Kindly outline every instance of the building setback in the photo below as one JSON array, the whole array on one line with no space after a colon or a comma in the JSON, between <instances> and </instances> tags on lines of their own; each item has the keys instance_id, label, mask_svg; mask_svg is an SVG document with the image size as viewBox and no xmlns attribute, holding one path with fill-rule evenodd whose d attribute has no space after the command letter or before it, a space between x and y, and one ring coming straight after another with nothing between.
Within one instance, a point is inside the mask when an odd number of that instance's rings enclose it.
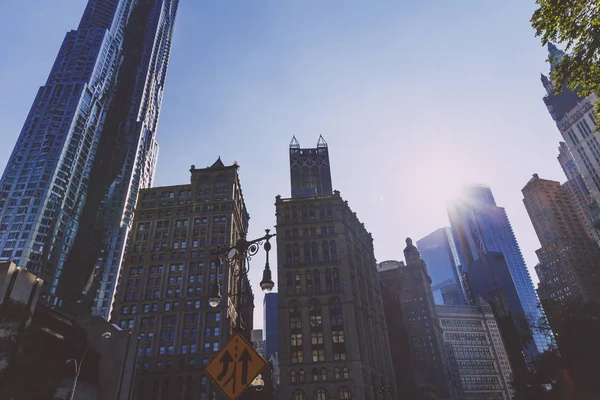
<instances>
[{"instance_id":1,"label":"building setback","mask_svg":"<svg viewBox=\"0 0 600 400\"><path fill-rule=\"evenodd\" d=\"M211 393L218 392L202 370L230 337L237 315L233 299L238 286L234 276L229 274L228 266L224 262L219 269L217 262L217 248L230 246L247 233L249 218L242 194L237 165L225 166L219 158L211 167L200 169L191 166L191 184L146 189L141 191L127 253L127 260L122 276L112 321L123 329L128 329L140 337L138 367L136 376L134 400L164 400L176 398L212 399ZM217 278L222 286L223 299L216 308L209 307L208 300L211 287ZM242 323L249 339L252 324L253 303L242 314ZM245 279L241 289L251 290Z\"/></svg>"},{"instance_id":2,"label":"building setback","mask_svg":"<svg viewBox=\"0 0 600 400\"><path fill-rule=\"evenodd\" d=\"M97 267L98 290L94 313L108 319L139 188L151 187L158 153L156 135L178 0L89 0L78 28L67 33L45 85L40 88L0 181L0 261L10 260L42 277L45 282L44 301L65 306L76 304L90 277Z\"/></svg>"},{"instance_id":3,"label":"building setback","mask_svg":"<svg viewBox=\"0 0 600 400\"><path fill-rule=\"evenodd\" d=\"M484 185L471 185L463 188L460 194L448 207L448 211L452 232L461 262L467 276L472 300L481 297L490 303L503 328L504 339L510 349L512 368L517 371L525 367L525 362L530 362L549 347L552 338L540 331L533 329L530 324L530 317L539 322L544 317L539 308L539 301L521 252L504 208L497 206L491 189Z\"/></svg>"},{"instance_id":4,"label":"building setback","mask_svg":"<svg viewBox=\"0 0 600 400\"><path fill-rule=\"evenodd\" d=\"M480 306L437 306L437 312L443 332L444 341L452 346L458 372L464 394L464 400L510 400L514 395L511 385L512 379L512 371L502 337L491 307L486 301L480 298Z\"/></svg>"},{"instance_id":5,"label":"building setback","mask_svg":"<svg viewBox=\"0 0 600 400\"><path fill-rule=\"evenodd\" d=\"M558 182L542 179L535 173L532 178L522 190L524 197L523 201L542 247L536 253L540 262L535 268L540 280L538 292L542 302L553 301L561 303L571 298L580 301L600 300L600 249L588 235L579 218L575 207L563 185Z\"/></svg>"},{"instance_id":6,"label":"building setback","mask_svg":"<svg viewBox=\"0 0 600 400\"><path fill-rule=\"evenodd\" d=\"M392 293L399 296L401 309L409 339L410 359L416 385L422 393L431 388L439 399L461 399L460 394L455 392L459 387L458 382L452 382L451 375L449 350L444 343L431 287L431 279L427 271L427 266L420 257L419 252L410 239L406 239L407 246L404 251L406 263L391 260L380 263L378 267L379 280L386 285ZM390 342L396 339L390 337Z\"/></svg>"},{"instance_id":7,"label":"building setback","mask_svg":"<svg viewBox=\"0 0 600 400\"><path fill-rule=\"evenodd\" d=\"M324 196L332 194L332 183L330 169L329 152L327 144L321 135L315 148L301 148L299 143L294 136L289 146L290 160L291 190L292 198L301 197Z\"/></svg>"}]
</instances>

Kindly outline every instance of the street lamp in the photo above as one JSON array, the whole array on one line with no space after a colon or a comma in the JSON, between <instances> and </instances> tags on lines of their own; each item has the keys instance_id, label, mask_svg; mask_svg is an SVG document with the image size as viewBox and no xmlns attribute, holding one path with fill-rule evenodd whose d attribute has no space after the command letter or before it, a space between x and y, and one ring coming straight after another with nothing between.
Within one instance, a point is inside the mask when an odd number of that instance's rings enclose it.
<instances>
[{"instance_id":1,"label":"street lamp","mask_svg":"<svg viewBox=\"0 0 600 400\"><path fill-rule=\"evenodd\" d=\"M275 234L270 234L270 229L266 229L263 237L249 241L244 238L239 239L232 248L219 249L216 264L218 269L222 260L229 263L234 261L238 261L236 269L230 268L230 274L237 279L238 287L237 296L238 328L241 328L240 319L240 313L242 306L242 295L247 294L242 292L242 279L247 276L250 265L249 263L253 256L257 254L262 244L266 254L266 261L260 286L264 293L270 293L274 287L269 261L269 252L271 249L270 239L277 235ZM216 308L220 303L222 299L221 290L221 285L218 281L218 271L211 289L209 297L209 305Z\"/></svg>"},{"instance_id":2,"label":"street lamp","mask_svg":"<svg viewBox=\"0 0 600 400\"><path fill-rule=\"evenodd\" d=\"M84 351L81 358L79 362L75 359L71 359L67 360L67 363L73 363L75 369L75 373L73 385L70 397L70 400L74 399L76 389L83 362L92 344L88 344L88 345ZM112 336L111 332L105 332L100 335L102 339L108 339Z\"/></svg>"}]
</instances>

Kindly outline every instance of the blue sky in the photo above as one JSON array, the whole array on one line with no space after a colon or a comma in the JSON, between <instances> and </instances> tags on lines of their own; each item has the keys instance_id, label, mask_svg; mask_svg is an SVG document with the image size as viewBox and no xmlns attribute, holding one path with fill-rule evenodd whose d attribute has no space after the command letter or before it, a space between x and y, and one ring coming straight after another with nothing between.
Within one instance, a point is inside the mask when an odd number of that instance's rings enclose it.
<instances>
[{"instance_id":1,"label":"blue sky","mask_svg":"<svg viewBox=\"0 0 600 400\"><path fill-rule=\"evenodd\" d=\"M159 128L160 154L155 184L159 186L188 182L190 165L208 166L219 156L228 164L238 160L245 199L251 215L251 238L275 224L274 196L289 196L288 145L293 134L305 148L315 146L320 133L330 146L333 183L374 236L377 259L403 259L404 239L409 236L416 240L448 223L443 203L457 184L475 182L491 185L499 205L506 207L534 281L538 241L522 202L521 189L535 172L548 179L565 180L556 159L559 134L544 106L539 74L548 70L545 53L528 22L535 5L533 0L482 1L478 0L365 1L345 0L181 0ZM76 28L86 0L1 0L0 9L0 137L6 151L0 155L0 167L6 163L39 86L44 83L66 31ZM257 284L263 267L259 257L252 265L251 278ZM262 314L258 306L255 320L261 326ZM262 295L255 289L257 306L262 304Z\"/></svg>"}]
</instances>

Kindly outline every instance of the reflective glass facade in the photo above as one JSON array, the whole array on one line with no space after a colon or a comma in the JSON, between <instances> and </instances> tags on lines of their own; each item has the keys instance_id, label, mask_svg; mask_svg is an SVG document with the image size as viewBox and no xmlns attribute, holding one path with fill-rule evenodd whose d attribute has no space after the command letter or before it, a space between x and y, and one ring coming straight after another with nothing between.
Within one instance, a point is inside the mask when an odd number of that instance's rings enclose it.
<instances>
[{"instance_id":1,"label":"reflective glass facade","mask_svg":"<svg viewBox=\"0 0 600 400\"><path fill-rule=\"evenodd\" d=\"M515 325L525 333L531 332L533 343L523 343L523 351L528 361L549 347L551 338L530 329L528 318L538 320L543 317L538 307L539 302L530 276L506 213L505 209L496 205L491 189L483 184L464 187L459 197L448 208L452 231L461 261L469 278L474 298L481 296L489 302L505 307L514 320Z\"/></svg>"},{"instance_id":2,"label":"reflective glass facade","mask_svg":"<svg viewBox=\"0 0 600 400\"><path fill-rule=\"evenodd\" d=\"M156 132L178 0L90 0L77 29L67 33L46 83L40 88L0 181L0 261L11 260L43 277L45 284L45 300L53 302L75 302L88 282L95 268L101 281L94 312L108 318L138 191L152 184L158 150Z\"/></svg>"},{"instance_id":3,"label":"reflective glass facade","mask_svg":"<svg viewBox=\"0 0 600 400\"><path fill-rule=\"evenodd\" d=\"M445 227L437 230L417 241L417 248L419 249L421 256L427 267L427 271L432 281L432 287L435 303L439 305L451 305L466 304L466 300L460 285L458 269L460 262L454 241L449 227Z\"/></svg>"},{"instance_id":4,"label":"reflective glass facade","mask_svg":"<svg viewBox=\"0 0 600 400\"><path fill-rule=\"evenodd\" d=\"M278 354L278 293L269 293L264 296L263 310L264 316L264 326L266 346L265 356L266 354L266 360L270 359L272 355Z\"/></svg>"}]
</instances>

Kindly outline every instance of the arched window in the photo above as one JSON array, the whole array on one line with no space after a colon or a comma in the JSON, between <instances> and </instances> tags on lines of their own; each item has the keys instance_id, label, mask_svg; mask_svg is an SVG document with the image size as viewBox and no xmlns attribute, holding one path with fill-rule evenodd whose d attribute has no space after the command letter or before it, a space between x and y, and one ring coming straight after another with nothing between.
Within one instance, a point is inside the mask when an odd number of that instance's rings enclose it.
<instances>
[{"instance_id":1,"label":"arched window","mask_svg":"<svg viewBox=\"0 0 600 400\"><path fill-rule=\"evenodd\" d=\"M313 269L314 283L314 289L315 293L319 293L321 292L320 275L320 270L316 269L314 271Z\"/></svg>"},{"instance_id":2,"label":"arched window","mask_svg":"<svg viewBox=\"0 0 600 400\"><path fill-rule=\"evenodd\" d=\"M304 383L305 381L305 371L302 369L299 370L298 381L300 383Z\"/></svg>"},{"instance_id":3,"label":"arched window","mask_svg":"<svg viewBox=\"0 0 600 400\"><path fill-rule=\"evenodd\" d=\"M327 379L327 369L325 368L321 368L321 381L326 381Z\"/></svg>"},{"instance_id":4,"label":"arched window","mask_svg":"<svg viewBox=\"0 0 600 400\"><path fill-rule=\"evenodd\" d=\"M345 366L344 365L342 372L343 371L342 377L344 378L342 379L350 379L350 372L349 367Z\"/></svg>"},{"instance_id":5,"label":"arched window","mask_svg":"<svg viewBox=\"0 0 600 400\"><path fill-rule=\"evenodd\" d=\"M331 259L333 262L337 261L337 249L336 242L332 240L333 241L330 241Z\"/></svg>"},{"instance_id":6,"label":"arched window","mask_svg":"<svg viewBox=\"0 0 600 400\"><path fill-rule=\"evenodd\" d=\"M287 292L288 294L292 294L293 292L293 273L290 271L289 270L286 274L286 280Z\"/></svg>"},{"instance_id":7,"label":"arched window","mask_svg":"<svg viewBox=\"0 0 600 400\"><path fill-rule=\"evenodd\" d=\"M300 389L296 389L293 393L293 400L306 400L305 392L304 391Z\"/></svg>"},{"instance_id":8,"label":"arched window","mask_svg":"<svg viewBox=\"0 0 600 400\"><path fill-rule=\"evenodd\" d=\"M293 368L290 372L290 383L296 383L297 379L297 375L296 370L293 370Z\"/></svg>"},{"instance_id":9,"label":"arched window","mask_svg":"<svg viewBox=\"0 0 600 400\"><path fill-rule=\"evenodd\" d=\"M306 284L308 294L313 292L313 281L312 272L311 270L307 270L305 276L306 274Z\"/></svg>"},{"instance_id":10,"label":"arched window","mask_svg":"<svg viewBox=\"0 0 600 400\"><path fill-rule=\"evenodd\" d=\"M332 292L333 287L332 284L332 278L331 271L330 269L326 269L325 272L326 291L327 292L329 293Z\"/></svg>"},{"instance_id":11,"label":"arched window","mask_svg":"<svg viewBox=\"0 0 600 400\"><path fill-rule=\"evenodd\" d=\"M292 245L290 244L286 244L285 246L286 256L286 260L287 264L292 264L293 257L292 252Z\"/></svg>"},{"instance_id":12,"label":"arched window","mask_svg":"<svg viewBox=\"0 0 600 400\"><path fill-rule=\"evenodd\" d=\"M334 268L333 271L334 291L335 292L341 292L341 286L339 269L338 268Z\"/></svg>"},{"instance_id":13,"label":"arched window","mask_svg":"<svg viewBox=\"0 0 600 400\"><path fill-rule=\"evenodd\" d=\"M338 392L338 399L341 400L350 400L351 398L351 394L349 388L345 387L341 387Z\"/></svg>"},{"instance_id":14,"label":"arched window","mask_svg":"<svg viewBox=\"0 0 600 400\"><path fill-rule=\"evenodd\" d=\"M313 263L317 263L319 262L318 247L317 243L313 241L311 244L312 256L312 261Z\"/></svg>"},{"instance_id":15,"label":"arched window","mask_svg":"<svg viewBox=\"0 0 600 400\"><path fill-rule=\"evenodd\" d=\"M304 250L304 263L307 264L311 262L310 245L308 242L305 242L303 246Z\"/></svg>"},{"instance_id":16,"label":"arched window","mask_svg":"<svg viewBox=\"0 0 600 400\"><path fill-rule=\"evenodd\" d=\"M340 368L338 367L334 367L334 380L339 380L341 379L341 375Z\"/></svg>"},{"instance_id":17,"label":"arched window","mask_svg":"<svg viewBox=\"0 0 600 400\"><path fill-rule=\"evenodd\" d=\"M321 388L322 389L318 389L315 393L315 400L327 400L327 393L325 389Z\"/></svg>"},{"instance_id":18,"label":"arched window","mask_svg":"<svg viewBox=\"0 0 600 400\"><path fill-rule=\"evenodd\" d=\"M300 272L296 271L294 275L294 282L295 292L296 294L300 294L301 292L301 276Z\"/></svg>"},{"instance_id":19,"label":"arched window","mask_svg":"<svg viewBox=\"0 0 600 400\"><path fill-rule=\"evenodd\" d=\"M329 244L328 241L324 241L322 242L323 254L323 258L325 262L329 262L330 260Z\"/></svg>"}]
</instances>

